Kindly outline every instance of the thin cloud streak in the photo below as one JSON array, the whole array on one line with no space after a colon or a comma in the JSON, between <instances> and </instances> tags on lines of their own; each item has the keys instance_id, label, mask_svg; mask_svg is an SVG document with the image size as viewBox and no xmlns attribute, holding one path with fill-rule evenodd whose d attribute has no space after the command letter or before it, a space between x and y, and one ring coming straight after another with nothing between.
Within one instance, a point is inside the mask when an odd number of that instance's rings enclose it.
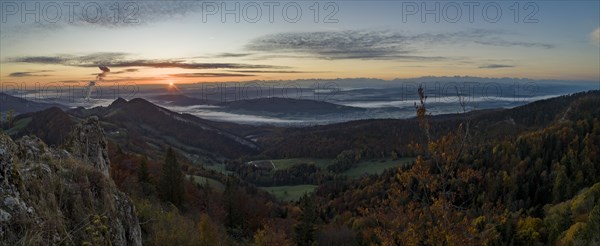
<instances>
[{"instance_id":1,"label":"thin cloud streak","mask_svg":"<svg viewBox=\"0 0 600 246\"><path fill-rule=\"evenodd\" d=\"M168 75L172 77L185 78L210 78L229 77L247 77L256 76L251 74L246 74L226 73L182 73L178 74L174 74Z\"/></svg>"},{"instance_id":2,"label":"thin cloud streak","mask_svg":"<svg viewBox=\"0 0 600 246\"><path fill-rule=\"evenodd\" d=\"M512 47L516 46L520 47L533 48L540 48L549 49L554 48L554 45L550 44L542 43L529 42L509 41L503 40L497 39L499 40L478 41L474 41L477 43L483 45L491 46Z\"/></svg>"},{"instance_id":3,"label":"thin cloud streak","mask_svg":"<svg viewBox=\"0 0 600 246\"><path fill-rule=\"evenodd\" d=\"M94 53L89 55L79 56L64 55L54 56L30 56L9 58L7 62L20 63L45 64L58 64L67 66L82 67L96 67L100 65L111 67L139 67L162 68L202 69L279 69L290 68L285 66L260 65L236 63L207 63L191 62L181 59L159 59L155 60L143 59L126 59L127 54L123 53Z\"/></svg>"},{"instance_id":4,"label":"thin cloud streak","mask_svg":"<svg viewBox=\"0 0 600 246\"><path fill-rule=\"evenodd\" d=\"M46 77L50 75L45 74L40 74L38 73L54 72L51 70L39 70L41 71L36 71L18 72L14 72L9 74L9 77Z\"/></svg>"},{"instance_id":5,"label":"thin cloud streak","mask_svg":"<svg viewBox=\"0 0 600 246\"><path fill-rule=\"evenodd\" d=\"M121 74L130 73L137 72L140 70L138 69L125 69L120 71L110 72L113 74Z\"/></svg>"},{"instance_id":6,"label":"thin cloud streak","mask_svg":"<svg viewBox=\"0 0 600 246\"><path fill-rule=\"evenodd\" d=\"M230 72L250 73L270 73L277 74L277 73L281 74L285 74L302 73L315 73L313 72L294 71L280 70L282 71L273 70L275 71L261 70L227 70Z\"/></svg>"},{"instance_id":7,"label":"thin cloud streak","mask_svg":"<svg viewBox=\"0 0 600 246\"><path fill-rule=\"evenodd\" d=\"M478 67L481 69L490 69L507 68L512 68L517 66L512 65L496 64L487 64L489 65L483 65Z\"/></svg>"},{"instance_id":8,"label":"thin cloud streak","mask_svg":"<svg viewBox=\"0 0 600 246\"><path fill-rule=\"evenodd\" d=\"M215 56L217 58L231 58L244 57L252 55L253 54L247 53L222 53Z\"/></svg>"}]
</instances>

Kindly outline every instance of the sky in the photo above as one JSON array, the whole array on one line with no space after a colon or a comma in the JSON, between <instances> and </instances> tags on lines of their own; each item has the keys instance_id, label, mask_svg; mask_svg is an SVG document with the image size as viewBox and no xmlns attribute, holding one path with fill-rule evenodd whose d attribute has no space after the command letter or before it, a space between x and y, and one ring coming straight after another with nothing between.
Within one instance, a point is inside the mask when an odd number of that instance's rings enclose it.
<instances>
[{"instance_id":1,"label":"sky","mask_svg":"<svg viewBox=\"0 0 600 246\"><path fill-rule=\"evenodd\" d=\"M226 1L222 2L198 1L11 1L1 0L0 21L0 82L30 85L38 83L72 83L85 85L91 80L101 83L133 82L140 84L158 84L233 81L357 78L395 79L428 76L461 76L572 80L600 82L600 1L505 1L483 2L439 1L317 1L276 2ZM107 66L111 72L103 72L98 66Z\"/></svg>"}]
</instances>

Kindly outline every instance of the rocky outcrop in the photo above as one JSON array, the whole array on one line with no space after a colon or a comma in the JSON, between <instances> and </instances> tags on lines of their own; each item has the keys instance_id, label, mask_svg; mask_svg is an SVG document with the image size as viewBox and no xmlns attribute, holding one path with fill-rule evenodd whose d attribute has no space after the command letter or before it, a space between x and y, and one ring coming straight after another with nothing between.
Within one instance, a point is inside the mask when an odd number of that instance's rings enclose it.
<instances>
[{"instance_id":1,"label":"rocky outcrop","mask_svg":"<svg viewBox=\"0 0 600 246\"><path fill-rule=\"evenodd\" d=\"M100 126L97 116L93 116L88 118L81 123L75 126L68 138L65 145L65 149L78 158L85 162L90 164L100 171L106 176L109 177L110 163L108 156L108 145L103 130Z\"/></svg>"},{"instance_id":2,"label":"rocky outcrop","mask_svg":"<svg viewBox=\"0 0 600 246\"><path fill-rule=\"evenodd\" d=\"M58 149L50 148L38 138L26 136L16 141L0 132L0 239L0 245L13 245L17 244L36 245L88 244L95 245L141 245L141 231L134 207L129 198L119 190L108 176L109 163L106 153L106 142L96 119L88 119L73 131L69 149Z\"/></svg>"},{"instance_id":3,"label":"rocky outcrop","mask_svg":"<svg viewBox=\"0 0 600 246\"><path fill-rule=\"evenodd\" d=\"M20 195L20 187L21 181L19 172L13 165L15 153L17 152L17 145L7 136L3 134L0 134L0 238L5 238L6 231L10 229L6 227L4 223L15 219L15 213L25 215L30 214L33 212L32 208L26 205Z\"/></svg>"}]
</instances>

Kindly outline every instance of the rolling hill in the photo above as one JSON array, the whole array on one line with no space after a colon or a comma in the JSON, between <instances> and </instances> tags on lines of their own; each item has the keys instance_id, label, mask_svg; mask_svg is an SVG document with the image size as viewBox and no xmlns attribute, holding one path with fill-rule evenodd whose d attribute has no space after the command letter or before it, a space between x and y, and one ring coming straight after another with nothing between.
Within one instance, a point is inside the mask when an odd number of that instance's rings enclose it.
<instances>
[{"instance_id":1,"label":"rolling hill","mask_svg":"<svg viewBox=\"0 0 600 246\"><path fill-rule=\"evenodd\" d=\"M158 106L144 99L133 99L129 101L119 98L107 107L97 107L89 109L79 108L73 109L65 112L57 107L33 113L22 115L15 119L15 127L6 130L11 134L17 136L32 134L37 136L51 144L60 144L65 133L69 132L75 123L82 119L93 115L99 117L101 126L106 130L108 139L116 143L123 149L152 156L160 156L169 145L187 154L187 158L193 161L218 162L223 158L234 158L244 155L251 155L259 152L260 148L257 144L230 130L236 128L237 124L213 122L187 114L180 114ZM253 132L247 127L240 127L240 131Z\"/></svg>"},{"instance_id":2,"label":"rolling hill","mask_svg":"<svg viewBox=\"0 0 600 246\"><path fill-rule=\"evenodd\" d=\"M190 97L182 94L165 94L163 95L159 95L148 98L154 102L161 104L169 105L174 106L184 106L205 105L212 105L217 103L216 101L199 99L199 98Z\"/></svg>"}]
</instances>

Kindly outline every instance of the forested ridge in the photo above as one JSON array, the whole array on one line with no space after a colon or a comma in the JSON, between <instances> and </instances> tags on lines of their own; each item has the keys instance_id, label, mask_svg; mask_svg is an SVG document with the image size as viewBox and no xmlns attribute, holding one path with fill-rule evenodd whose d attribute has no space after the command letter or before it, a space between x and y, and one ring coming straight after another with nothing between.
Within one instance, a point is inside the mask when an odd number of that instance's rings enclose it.
<instances>
[{"instance_id":1,"label":"forested ridge","mask_svg":"<svg viewBox=\"0 0 600 246\"><path fill-rule=\"evenodd\" d=\"M416 105L416 119L401 121L388 120L351 122L333 126L280 130L291 133L290 139L300 139L295 149L281 144L281 151L268 146L259 157L250 156L231 161L228 165L235 175L231 176L199 167L180 158L183 173L208 177L222 183L225 187L214 187L209 182L197 183L185 178L183 201L170 209L160 195L161 161L148 161L149 178L136 179L140 156L113 152L119 167L113 171L113 177L136 201L142 221L149 220L141 226L148 244L167 240L192 245L236 245L420 245L461 244L470 245L493 244L540 245L548 244L571 245L593 245L599 243L600 210L600 92L592 91L542 101L513 109L472 112L464 115L429 116L424 92L422 104ZM295 165L288 169L270 170L246 164L245 161L272 155L333 156L338 163L346 157L377 158L377 154L389 155L393 151L400 155L415 154L418 158L410 165L388 170L380 175L370 175L357 179L349 179L336 174L340 164L322 169L310 164ZM293 203L280 202L255 186L264 185L287 185L307 183L319 184L316 190ZM329 146L315 152L311 140ZM415 137L409 140L391 140L404 134ZM289 140L275 139L281 132L266 140L282 143ZM399 122L398 128L385 128Z\"/></svg>"},{"instance_id":2,"label":"forested ridge","mask_svg":"<svg viewBox=\"0 0 600 246\"><path fill-rule=\"evenodd\" d=\"M258 139L264 148L263 155L273 158L308 157L328 157L333 158L345 150L359 150L366 156L372 158L379 158L383 156L390 156L395 153L401 156L414 156L419 153L409 145L424 142L426 137L421 130L417 118L410 119L376 119L355 121L321 126L281 128L272 131ZM594 92L574 94L538 101L511 109L478 110L464 113L457 104L456 113L443 115L428 116L431 123L429 131L433 134L443 134L455 130L459 124L467 120L471 123L471 144L508 139L512 139L520 133L544 128L556 120L563 117L572 103L584 95L597 96L598 92ZM466 102L470 107L477 104Z\"/></svg>"},{"instance_id":3,"label":"forested ridge","mask_svg":"<svg viewBox=\"0 0 600 246\"><path fill-rule=\"evenodd\" d=\"M550 244L573 245L593 245L599 243L600 227L600 197L598 193L600 185L600 119L600 98L597 92L577 94L577 99L567 106L567 110L557 112L549 126L535 131L521 133L515 139L470 145L462 143L465 131L464 125L455 131L429 142L428 154L418 158L412 167L387 172L378 177L368 177L350 184L331 184L320 187L315 195L323 211L323 217L340 222L354 229L360 228L362 238L371 243L392 245L415 244L465 243L470 244L504 243L524 245Z\"/></svg>"}]
</instances>

